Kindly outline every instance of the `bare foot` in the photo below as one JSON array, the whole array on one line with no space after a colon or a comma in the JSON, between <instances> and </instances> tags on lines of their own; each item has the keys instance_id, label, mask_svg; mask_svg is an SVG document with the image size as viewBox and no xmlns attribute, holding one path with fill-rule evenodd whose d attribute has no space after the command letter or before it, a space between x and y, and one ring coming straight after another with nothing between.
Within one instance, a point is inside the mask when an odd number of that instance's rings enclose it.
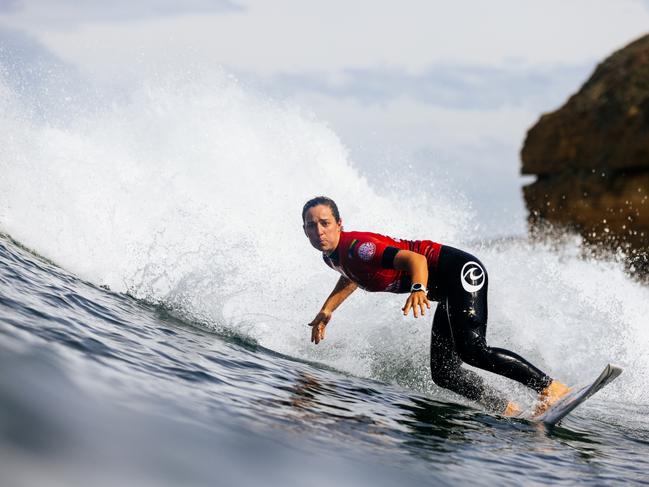
<instances>
[{"instance_id":1,"label":"bare foot","mask_svg":"<svg viewBox=\"0 0 649 487\"><path fill-rule=\"evenodd\" d=\"M556 380L553 380L548 387L545 388L539 395L539 403L535 409L535 416L543 413L552 405L568 393L573 389Z\"/></svg>"},{"instance_id":2,"label":"bare foot","mask_svg":"<svg viewBox=\"0 0 649 487\"><path fill-rule=\"evenodd\" d=\"M506 408L502 414L507 417L515 417L521 414L522 410L520 408L516 403L510 402L509 402Z\"/></svg>"}]
</instances>

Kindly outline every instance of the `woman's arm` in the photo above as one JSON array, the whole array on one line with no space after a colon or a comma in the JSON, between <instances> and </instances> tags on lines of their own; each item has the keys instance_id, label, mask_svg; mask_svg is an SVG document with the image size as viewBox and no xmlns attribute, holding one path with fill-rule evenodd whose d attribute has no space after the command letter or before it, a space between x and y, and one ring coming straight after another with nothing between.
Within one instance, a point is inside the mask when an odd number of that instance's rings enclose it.
<instances>
[{"instance_id":1,"label":"woman's arm","mask_svg":"<svg viewBox=\"0 0 649 487\"><path fill-rule=\"evenodd\" d=\"M325 335L324 331L327 324L331 318L332 314L339 306L353 291L357 289L357 284L345 277L341 276L328 298L327 298L320 311L309 325L312 329L311 341L317 344L324 339Z\"/></svg>"},{"instance_id":2,"label":"woman's arm","mask_svg":"<svg viewBox=\"0 0 649 487\"><path fill-rule=\"evenodd\" d=\"M394 268L398 270L407 272L411 277L411 284L422 284L424 290L411 292L411 293L402 309L406 317L412 307L414 317L418 318L418 306L423 317L426 308L430 309L430 304L427 298L427 290L426 290L428 279L428 264L427 260L423 255L407 250L399 250L395 256L394 261Z\"/></svg>"}]
</instances>

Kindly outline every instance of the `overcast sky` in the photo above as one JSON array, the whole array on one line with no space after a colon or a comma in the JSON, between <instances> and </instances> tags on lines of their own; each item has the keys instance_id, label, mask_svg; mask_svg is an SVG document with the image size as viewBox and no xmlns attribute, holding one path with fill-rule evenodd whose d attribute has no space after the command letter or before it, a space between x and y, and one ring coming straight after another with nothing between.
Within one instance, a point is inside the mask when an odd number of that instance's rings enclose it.
<instances>
[{"instance_id":1,"label":"overcast sky","mask_svg":"<svg viewBox=\"0 0 649 487\"><path fill-rule=\"evenodd\" d=\"M416 168L459 188L473 203L487 235L503 235L523 232L525 215L520 187L527 180L519 177L519 152L527 130L541 114L559 107L585 81L599 61L649 30L649 2L638 0L512 0L472 1L280 0L113 0L109 2L97 0L0 0L0 63L16 58L63 63L81 75L103 79L137 79L140 64L219 64L259 91L299 104L330 125L349 149L353 162L371 178L377 168Z\"/></svg>"}]
</instances>

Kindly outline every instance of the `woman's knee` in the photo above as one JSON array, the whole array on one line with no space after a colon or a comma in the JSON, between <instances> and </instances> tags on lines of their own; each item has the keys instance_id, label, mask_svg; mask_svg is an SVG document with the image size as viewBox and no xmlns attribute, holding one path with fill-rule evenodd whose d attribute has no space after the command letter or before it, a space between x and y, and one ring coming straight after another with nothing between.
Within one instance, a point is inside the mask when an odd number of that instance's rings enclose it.
<instances>
[{"instance_id":1,"label":"woman's knee","mask_svg":"<svg viewBox=\"0 0 649 487\"><path fill-rule=\"evenodd\" d=\"M457 350L459 358L465 363L474 367L483 368L481 369L489 368L490 361L490 351L483 340L472 340L458 345Z\"/></svg>"}]
</instances>

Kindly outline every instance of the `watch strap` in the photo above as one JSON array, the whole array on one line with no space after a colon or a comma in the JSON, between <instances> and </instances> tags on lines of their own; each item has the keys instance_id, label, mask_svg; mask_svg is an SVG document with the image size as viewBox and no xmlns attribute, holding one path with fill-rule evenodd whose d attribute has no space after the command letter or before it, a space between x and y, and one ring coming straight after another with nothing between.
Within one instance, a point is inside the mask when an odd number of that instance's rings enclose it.
<instances>
[{"instance_id":1,"label":"watch strap","mask_svg":"<svg viewBox=\"0 0 649 487\"><path fill-rule=\"evenodd\" d=\"M415 292L422 291L426 293L429 291L427 289L423 284L419 283L413 283L410 289L411 294L413 292Z\"/></svg>"}]
</instances>

